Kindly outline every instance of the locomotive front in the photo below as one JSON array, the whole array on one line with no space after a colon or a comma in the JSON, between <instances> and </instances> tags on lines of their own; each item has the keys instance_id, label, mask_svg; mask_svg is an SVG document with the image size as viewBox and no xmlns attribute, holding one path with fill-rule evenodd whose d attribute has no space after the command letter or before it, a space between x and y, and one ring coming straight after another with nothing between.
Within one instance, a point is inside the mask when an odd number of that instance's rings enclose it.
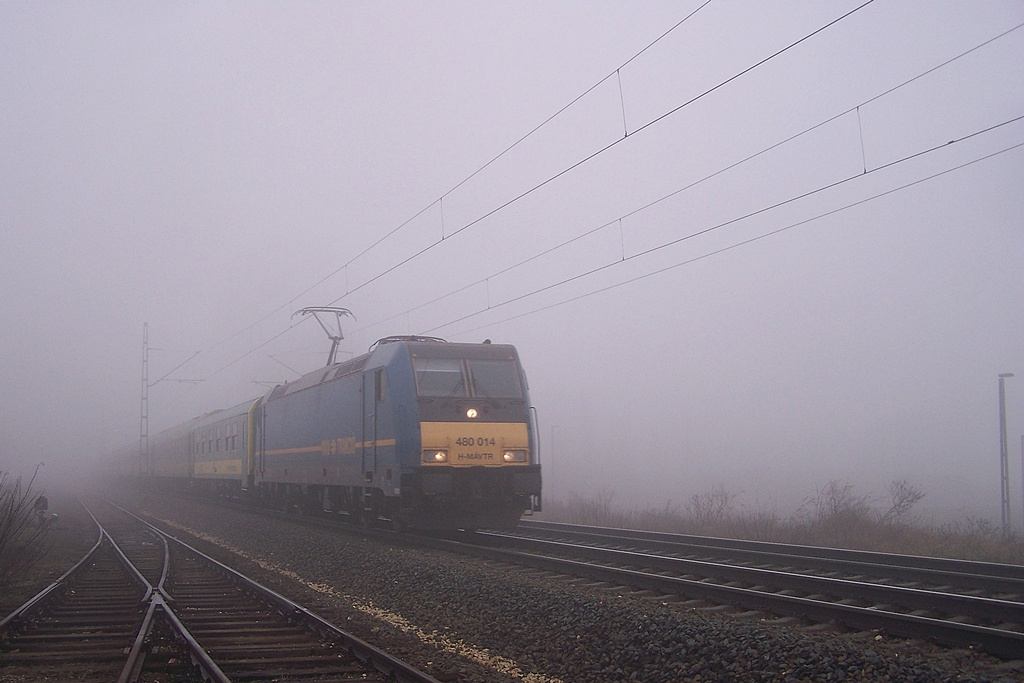
<instances>
[{"instance_id":1,"label":"locomotive front","mask_svg":"<svg viewBox=\"0 0 1024 683\"><path fill-rule=\"evenodd\" d=\"M425 518L444 528L513 527L525 511L541 509L541 475L525 377L515 348L511 345L424 343L409 345L415 381L416 405L419 421L420 463L401 488L417 492L413 507L420 525Z\"/></svg>"}]
</instances>

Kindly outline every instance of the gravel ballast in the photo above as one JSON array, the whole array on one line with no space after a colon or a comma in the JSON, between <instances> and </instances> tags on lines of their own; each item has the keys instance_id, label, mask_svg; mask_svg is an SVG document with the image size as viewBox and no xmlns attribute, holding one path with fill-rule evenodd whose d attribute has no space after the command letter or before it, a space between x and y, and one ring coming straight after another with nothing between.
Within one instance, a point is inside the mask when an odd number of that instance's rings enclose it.
<instances>
[{"instance_id":1,"label":"gravel ballast","mask_svg":"<svg viewBox=\"0 0 1024 683\"><path fill-rule=\"evenodd\" d=\"M732 616L717 609L701 609L676 600L650 598L620 588L604 587L438 551L384 544L346 533L300 526L288 522L158 495L130 497L121 492L122 503L164 521L167 529L184 538L184 532L201 532L201 548L303 604L347 630L442 680L490 683L526 680L536 683L558 681L1018 681L1024 674L1019 663L1003 662L969 650L947 649L872 633L838 634L819 628L798 628L774 620Z\"/></svg>"}]
</instances>

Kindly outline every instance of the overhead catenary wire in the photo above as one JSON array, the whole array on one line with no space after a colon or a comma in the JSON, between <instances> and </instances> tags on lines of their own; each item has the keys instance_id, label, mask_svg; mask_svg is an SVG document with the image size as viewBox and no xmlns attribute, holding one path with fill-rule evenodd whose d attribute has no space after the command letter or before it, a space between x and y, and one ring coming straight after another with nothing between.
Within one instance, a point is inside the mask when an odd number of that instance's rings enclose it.
<instances>
[{"instance_id":1,"label":"overhead catenary wire","mask_svg":"<svg viewBox=\"0 0 1024 683\"><path fill-rule=\"evenodd\" d=\"M533 187L481 215L434 242L392 265L354 287L347 286L344 294L330 301L327 305L335 305L345 297L377 281L433 249L453 236L465 231L595 158L636 133L673 114L784 53L875 2L867 0L855 8L787 45L680 105L631 131L625 131L623 137L575 162ZM596 83L587 89L449 190L345 263L321 278L315 283L248 326L224 338L205 349L205 353L250 330L290 306L317 287L325 283L332 277L345 270L357 260L438 204L452 192L534 134L607 80L617 75L620 70L675 31L711 2L707 0ZM295 325L290 325L211 373L208 378L218 375L286 334Z\"/></svg>"},{"instance_id":2,"label":"overhead catenary wire","mask_svg":"<svg viewBox=\"0 0 1024 683\"><path fill-rule=\"evenodd\" d=\"M1023 28L1023 22L930 68L876 94L859 103L738 160L609 221L469 283L444 294L368 325L368 327L399 318L458 294L487 283L492 279L505 274L584 239L634 216L682 193L798 139L856 111L859 125L861 108L879 100ZM937 146L900 160L869 170L863 155L863 139L861 139L862 157L862 168L861 175L893 165L955 142L964 141L992 129L1012 123L1014 119ZM830 185L791 199L781 204L790 203L806 196L829 189ZM771 206L736 219L741 220L780 205ZM620 260L625 261L627 257L624 249ZM727 223L712 229L724 227ZM655 247L651 252L663 247Z\"/></svg>"},{"instance_id":3,"label":"overhead catenary wire","mask_svg":"<svg viewBox=\"0 0 1024 683\"><path fill-rule=\"evenodd\" d=\"M597 151L569 167L564 169L536 186L518 195L512 199L491 210L483 216L481 216L447 234L442 240L433 243L418 251L412 255L389 267L363 282L359 284L353 289L346 288L346 295L350 294L371 284L379 280L402 266L410 261L419 257L437 246L441 242L471 227L485 218L506 208L511 204L549 183L555 179L565 174L570 172L584 163L605 151L606 151L626 138L636 134L636 133L649 128L659 121L680 110L688 104L690 104L709 93L720 88L744 74L749 72L758 66L790 49L796 45L801 43L839 21L871 3L869 0L841 17L820 28L782 49L763 59L740 72L734 75L698 96L687 101L651 120L634 130L625 132L624 137L605 147ZM405 222L398 228L390 232L383 238L367 249L369 249L379 244L386 239L413 220L421 215L442 200L455 189L499 158L517 144L538 130L544 125L555 117L566 108L580 99L582 95L561 109L525 136L490 161L446 193ZM1017 26L992 39L973 48L964 53L931 68L919 74L913 78L871 98L857 106L862 106L879 98L903 86L912 81L922 77L971 52L978 49L1002 36L1020 28L1020 26ZM294 325L292 325L258 345L213 373L214 375L228 368L279 338L291 330ZM349 266L355 260L353 259L340 268L334 271L320 280L317 284L298 295L288 302L291 303L321 284L325 283L328 279ZM557 246L533 256L529 259L518 264L503 269L497 273L491 275L490 277L505 272L526 262L537 258L558 248ZM410 309L387 319L392 319L401 315L405 315L419 308L444 298L445 297L441 297L432 301ZM255 323L244 331L250 329L260 322L265 320L275 313L283 309L288 304L286 303ZM747 158L725 168L717 173L723 172L736 165L752 157ZM774 147L794 138L804 133L800 133L772 146ZM680 22L661 36L663 37L679 26L683 22ZM336 303L346 296L344 295L329 302L332 304ZM582 238L584 236L578 236L560 246ZM605 228L607 224L591 230L591 232ZM833 119L855 110L851 109L842 114L836 115ZM756 156L772 148L767 148L752 156ZM672 194L684 191L687 188L681 188ZM632 214L627 214L612 222L620 221L622 218ZM640 207L633 212L639 211L646 207ZM368 252L364 251L354 259ZM617 75L618 70L609 75ZM869 172L865 165L864 173ZM605 81L607 77L593 87ZM453 321L445 324L452 324L458 321ZM652 204L665 199L661 198ZM827 121L817 125L824 125ZM623 253L623 260L625 260L625 253ZM788 201L795 201L795 198ZM478 315L478 312L471 315ZM705 7L706 3L700 7ZM444 296L450 296L450 293ZM636 57L635 55L630 61ZM473 284L479 284L479 280L478 282ZM763 210L768 210L770 207ZM466 285L468 287L473 285Z\"/></svg>"},{"instance_id":4,"label":"overhead catenary wire","mask_svg":"<svg viewBox=\"0 0 1024 683\"><path fill-rule=\"evenodd\" d=\"M248 326L222 339L211 346L207 351L251 330L274 315L288 308L301 298L346 269L434 207L442 205L444 198L450 195L535 134L612 77L617 76L620 69L632 62L675 31L713 0L706 0L611 72L589 87L505 148L489 160L403 222L386 233L340 266ZM414 258L429 250L429 248L413 255ZM399 267L412 259L408 259L394 266ZM442 241L447 238L442 231ZM340 297L329 303L333 305ZM346 283L346 294L350 292Z\"/></svg>"},{"instance_id":5,"label":"overhead catenary wire","mask_svg":"<svg viewBox=\"0 0 1024 683\"><path fill-rule=\"evenodd\" d=\"M854 14L876 0L867 0L863 4L771 54L721 82L638 127L632 131L625 132L623 136L589 154L522 192L478 216L447 235L444 239L435 241L421 250L383 270L340 296L332 300L329 305L334 305L343 299L391 273L441 244L446 240L475 226L487 219L614 148L637 133L643 131L677 113L730 83L785 53Z\"/></svg>"},{"instance_id":6,"label":"overhead catenary wire","mask_svg":"<svg viewBox=\"0 0 1024 683\"><path fill-rule=\"evenodd\" d=\"M738 248L868 203L991 159L1015 150L1024 148L1024 141L953 167L875 194L816 215L772 230L724 247L716 249L652 271L635 276L620 282L598 288L552 303L548 304L474 328L463 330L459 334L467 334L549 310L622 287ZM615 262L582 274L486 309L491 310L598 272L620 264ZM424 331L424 334L437 331L472 318L488 311L481 310ZM637 254L629 258L639 257L654 250L649 250L643 254ZM1015 121L1024 118L1019 116Z\"/></svg>"}]
</instances>

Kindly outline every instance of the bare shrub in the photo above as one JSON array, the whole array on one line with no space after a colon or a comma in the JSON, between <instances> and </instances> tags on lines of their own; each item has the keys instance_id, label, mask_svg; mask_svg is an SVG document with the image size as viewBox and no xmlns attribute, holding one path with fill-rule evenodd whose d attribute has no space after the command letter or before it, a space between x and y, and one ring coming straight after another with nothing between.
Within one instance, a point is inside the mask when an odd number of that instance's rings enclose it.
<instances>
[{"instance_id":1,"label":"bare shrub","mask_svg":"<svg viewBox=\"0 0 1024 683\"><path fill-rule=\"evenodd\" d=\"M1024 564L1024 544L1017 535L1004 536L998 526L987 518L974 516L964 511L962 518L942 525L932 531L933 541L928 552L940 556L965 558L998 563Z\"/></svg>"},{"instance_id":2,"label":"bare shrub","mask_svg":"<svg viewBox=\"0 0 1024 683\"><path fill-rule=\"evenodd\" d=\"M693 494L686 505L686 512L695 524L699 527L705 528L719 524L734 513L733 501L737 495L728 491L720 484L710 490L702 493Z\"/></svg>"},{"instance_id":3,"label":"bare shrub","mask_svg":"<svg viewBox=\"0 0 1024 683\"><path fill-rule=\"evenodd\" d=\"M869 544L876 526L871 505L871 497L867 495L858 495L851 484L831 480L816 491L815 495L806 499L791 519L790 526L793 531L803 525L807 538L803 542L814 544L837 545L851 547L864 547Z\"/></svg>"},{"instance_id":4,"label":"bare shrub","mask_svg":"<svg viewBox=\"0 0 1024 683\"><path fill-rule=\"evenodd\" d=\"M36 475L24 487L20 477L12 480L8 472L0 472L0 587L7 587L21 574L26 571L44 555L47 549L46 540L49 518L35 513L33 507L39 495L31 489Z\"/></svg>"},{"instance_id":5,"label":"bare shrub","mask_svg":"<svg viewBox=\"0 0 1024 683\"><path fill-rule=\"evenodd\" d=\"M647 507L635 513L635 527L644 530L668 532L677 532L684 527L681 509L677 504L667 501L662 508Z\"/></svg>"},{"instance_id":6,"label":"bare shrub","mask_svg":"<svg viewBox=\"0 0 1024 683\"><path fill-rule=\"evenodd\" d=\"M601 526L617 526L616 520L622 516L615 513L612 502L614 497L614 491L605 488L596 493L592 499L586 499L575 493L571 494L569 506L570 521L575 524Z\"/></svg>"},{"instance_id":7,"label":"bare shrub","mask_svg":"<svg viewBox=\"0 0 1024 683\"><path fill-rule=\"evenodd\" d=\"M989 518L980 518L966 513L963 518L952 523L941 527L941 531L949 535L955 535L972 536L980 538L994 539L999 537L1000 533L995 524Z\"/></svg>"},{"instance_id":8,"label":"bare shrub","mask_svg":"<svg viewBox=\"0 0 1024 683\"><path fill-rule=\"evenodd\" d=\"M905 480L905 479L891 481L888 490L891 506L880 516L879 523L885 525L906 525L912 521L909 517L911 509L926 495Z\"/></svg>"},{"instance_id":9,"label":"bare shrub","mask_svg":"<svg viewBox=\"0 0 1024 683\"><path fill-rule=\"evenodd\" d=\"M1003 563L1024 564L1024 544L1019 536L1004 537L990 520L964 514L961 520L939 526L925 526L910 514L924 494L904 479L891 482L884 496L859 495L852 485L833 480L818 488L791 516L780 518L775 510L760 511L736 504L737 495L729 492L721 485L693 496L683 505L670 501L659 507L651 506L626 510L613 506L614 492L604 488L589 499L573 493L567 503L553 500L545 501L544 517L549 520L610 527L711 535L765 541L866 549L887 552L961 558Z\"/></svg>"},{"instance_id":10,"label":"bare shrub","mask_svg":"<svg viewBox=\"0 0 1024 683\"><path fill-rule=\"evenodd\" d=\"M757 511L748 510L739 514L736 518L734 526L736 530L735 536L746 539L762 541L774 541L778 539L779 518L775 512Z\"/></svg>"},{"instance_id":11,"label":"bare shrub","mask_svg":"<svg viewBox=\"0 0 1024 683\"><path fill-rule=\"evenodd\" d=\"M849 484L840 484L835 480L831 480L822 487L818 489L815 495L809 499L813 520L821 524L831 524L837 521L847 521L855 519L869 519L871 510L870 497L866 495L855 495L853 486Z\"/></svg>"}]
</instances>

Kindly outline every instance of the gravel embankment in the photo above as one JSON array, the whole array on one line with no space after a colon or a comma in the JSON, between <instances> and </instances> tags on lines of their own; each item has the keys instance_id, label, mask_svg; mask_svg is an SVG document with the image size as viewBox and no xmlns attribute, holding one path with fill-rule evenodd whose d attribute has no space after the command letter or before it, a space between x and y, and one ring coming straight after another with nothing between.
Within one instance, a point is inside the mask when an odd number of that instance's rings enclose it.
<instances>
[{"instance_id":1,"label":"gravel embankment","mask_svg":"<svg viewBox=\"0 0 1024 683\"><path fill-rule=\"evenodd\" d=\"M282 522L149 495L134 501L124 500L180 530L202 530L217 555L353 633L445 681L504 683L515 680L580 682L597 681L1015 681L1024 679L1024 669L970 651L950 650L869 634L836 634L759 621L648 598L438 552L381 545L349 535L299 527Z\"/></svg>"}]
</instances>

